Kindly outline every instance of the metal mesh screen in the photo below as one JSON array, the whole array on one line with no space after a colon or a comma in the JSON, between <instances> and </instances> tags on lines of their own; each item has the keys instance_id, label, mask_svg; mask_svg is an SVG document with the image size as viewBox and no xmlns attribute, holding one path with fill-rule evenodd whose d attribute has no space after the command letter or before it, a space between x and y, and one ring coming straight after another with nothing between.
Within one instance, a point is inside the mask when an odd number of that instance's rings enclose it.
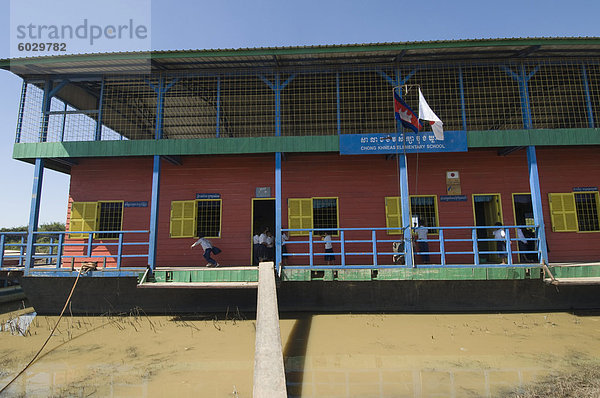
<instances>
[{"instance_id":1,"label":"metal mesh screen","mask_svg":"<svg viewBox=\"0 0 600 398\"><path fill-rule=\"evenodd\" d=\"M313 198L313 227L316 229L325 229L323 228L331 229L330 234L337 235L337 229L339 225L337 213L338 213L338 203L337 198Z\"/></svg>"},{"instance_id":2,"label":"metal mesh screen","mask_svg":"<svg viewBox=\"0 0 600 398\"><path fill-rule=\"evenodd\" d=\"M33 84L26 84L25 88L22 92L21 104L20 107L21 111L18 120L16 142L39 142L40 140L41 123L42 117L41 111L43 100L43 90Z\"/></svg>"},{"instance_id":3,"label":"metal mesh screen","mask_svg":"<svg viewBox=\"0 0 600 398\"><path fill-rule=\"evenodd\" d=\"M220 137L238 137L271 136L275 135L275 96L272 89L262 80L275 81L272 74L249 75L245 74L224 76L221 81L220 132Z\"/></svg>"},{"instance_id":4,"label":"metal mesh screen","mask_svg":"<svg viewBox=\"0 0 600 398\"><path fill-rule=\"evenodd\" d=\"M482 65L484 66L462 67L464 91L466 120L468 130L496 130L519 129L524 128L521 111L519 89L515 81L505 72L496 65ZM434 111L436 104L428 103ZM438 114L441 120L444 121L444 115Z\"/></svg>"},{"instance_id":5,"label":"metal mesh screen","mask_svg":"<svg viewBox=\"0 0 600 398\"><path fill-rule=\"evenodd\" d=\"M157 87L159 79L146 77L133 78L126 76L106 79L104 83L104 92L102 104L102 123L110 130L106 130L107 134L114 136L110 131L118 133L126 139L154 139L155 133L157 94L153 87ZM103 135L105 131L103 127Z\"/></svg>"},{"instance_id":6,"label":"metal mesh screen","mask_svg":"<svg viewBox=\"0 0 600 398\"><path fill-rule=\"evenodd\" d=\"M600 69L597 60L549 60L490 64L355 65L346 69L315 69L242 70L222 72L110 77L102 81L72 82L53 99L48 120L47 141L74 141L124 139L155 139L158 103L165 103L161 137L169 139L223 137L298 136L392 132L396 130L392 90L400 78L405 80L401 96L417 112L419 86L433 111L442 119L446 130L499 130L531 128L592 128L600 118ZM25 85L19 117L17 138L22 142L40 142L42 126L43 83ZM95 124L101 113L103 127L99 137ZM99 94L103 93L101 110L98 106ZM530 110L524 112L522 107L528 104ZM158 95L163 86L164 96Z\"/></svg>"},{"instance_id":7,"label":"metal mesh screen","mask_svg":"<svg viewBox=\"0 0 600 398\"><path fill-rule=\"evenodd\" d=\"M598 202L598 193L594 192L587 193L574 193L579 231L600 231L598 212L600 205Z\"/></svg>"},{"instance_id":8,"label":"metal mesh screen","mask_svg":"<svg viewBox=\"0 0 600 398\"><path fill-rule=\"evenodd\" d=\"M220 237L221 217L221 200L198 200L197 205L197 224L196 235L199 237Z\"/></svg>"},{"instance_id":9,"label":"metal mesh screen","mask_svg":"<svg viewBox=\"0 0 600 398\"><path fill-rule=\"evenodd\" d=\"M588 127L588 118L585 92L582 77L582 66L577 64L572 65L550 64L541 64L529 82L529 91L531 106L532 128L583 128Z\"/></svg>"},{"instance_id":10,"label":"metal mesh screen","mask_svg":"<svg viewBox=\"0 0 600 398\"><path fill-rule=\"evenodd\" d=\"M282 123L282 135L291 136L322 135L330 135L337 134L338 129L337 116L337 77L335 73L322 73L313 72L295 75L281 93Z\"/></svg>"},{"instance_id":11,"label":"metal mesh screen","mask_svg":"<svg viewBox=\"0 0 600 398\"><path fill-rule=\"evenodd\" d=\"M438 224L435 201L436 201L436 196L414 196L410 195L410 209L412 217L418 217L419 221L419 226L425 226L429 227L429 233L435 233L439 232L435 228Z\"/></svg>"},{"instance_id":12,"label":"metal mesh screen","mask_svg":"<svg viewBox=\"0 0 600 398\"><path fill-rule=\"evenodd\" d=\"M220 129L217 123L217 111L220 80L216 77L182 77L167 80L174 85L166 92L164 113L163 138L173 139L182 138L203 138L214 137Z\"/></svg>"},{"instance_id":13,"label":"metal mesh screen","mask_svg":"<svg viewBox=\"0 0 600 398\"><path fill-rule=\"evenodd\" d=\"M122 229L123 202L99 202L98 230L103 231L118 231ZM115 233L97 233L97 239L115 239L119 238L119 234Z\"/></svg>"},{"instance_id":14,"label":"metal mesh screen","mask_svg":"<svg viewBox=\"0 0 600 398\"><path fill-rule=\"evenodd\" d=\"M592 113L589 119L589 127L597 127L600 120L600 66L596 63L582 63L585 67L584 71L587 83L587 88L586 99L589 95L591 109L588 109L588 113Z\"/></svg>"}]
</instances>

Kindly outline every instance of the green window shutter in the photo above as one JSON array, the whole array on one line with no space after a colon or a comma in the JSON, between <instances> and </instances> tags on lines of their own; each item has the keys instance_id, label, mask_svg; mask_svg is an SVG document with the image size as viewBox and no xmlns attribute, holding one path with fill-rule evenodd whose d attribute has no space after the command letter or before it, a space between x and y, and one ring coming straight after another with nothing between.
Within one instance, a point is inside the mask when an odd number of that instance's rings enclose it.
<instances>
[{"instance_id":1,"label":"green window shutter","mask_svg":"<svg viewBox=\"0 0 600 398\"><path fill-rule=\"evenodd\" d=\"M291 199L291 197L288 201L288 228L293 229L309 229L313 228L313 214L312 199L308 198ZM295 232L290 232L290 236L308 236L308 231L297 231Z\"/></svg>"},{"instance_id":2,"label":"green window shutter","mask_svg":"<svg viewBox=\"0 0 600 398\"><path fill-rule=\"evenodd\" d=\"M577 218L574 195L573 193L549 193L549 199L552 227L553 232L574 232L578 231L578 225Z\"/></svg>"},{"instance_id":3,"label":"green window shutter","mask_svg":"<svg viewBox=\"0 0 600 398\"><path fill-rule=\"evenodd\" d=\"M195 236L196 225L197 203L194 199L191 201L172 201L171 204L170 227L170 238L187 238Z\"/></svg>"},{"instance_id":4,"label":"green window shutter","mask_svg":"<svg viewBox=\"0 0 600 398\"><path fill-rule=\"evenodd\" d=\"M96 230L98 210L98 202L72 202L69 231L92 231ZM69 234L70 239L84 239L88 237L88 234L81 233Z\"/></svg>"},{"instance_id":5,"label":"green window shutter","mask_svg":"<svg viewBox=\"0 0 600 398\"><path fill-rule=\"evenodd\" d=\"M402 228L402 216L400 202L400 197L385 197L386 227L391 228ZM402 234L402 229L389 229L387 234Z\"/></svg>"}]
</instances>

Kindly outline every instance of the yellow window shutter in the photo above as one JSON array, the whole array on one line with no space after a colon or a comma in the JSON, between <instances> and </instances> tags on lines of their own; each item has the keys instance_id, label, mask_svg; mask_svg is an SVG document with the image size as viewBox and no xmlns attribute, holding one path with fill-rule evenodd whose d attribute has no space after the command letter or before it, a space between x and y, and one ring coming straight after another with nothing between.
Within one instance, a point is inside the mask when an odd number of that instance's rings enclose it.
<instances>
[{"instance_id":1,"label":"yellow window shutter","mask_svg":"<svg viewBox=\"0 0 600 398\"><path fill-rule=\"evenodd\" d=\"M552 227L553 232L574 232L578 231L578 224L576 211L574 193L549 193L549 199Z\"/></svg>"},{"instance_id":2,"label":"yellow window shutter","mask_svg":"<svg viewBox=\"0 0 600 398\"><path fill-rule=\"evenodd\" d=\"M173 238L195 237L196 227L196 223L197 205L195 199L191 201L172 201L171 204L170 227L170 237Z\"/></svg>"},{"instance_id":3,"label":"yellow window shutter","mask_svg":"<svg viewBox=\"0 0 600 398\"><path fill-rule=\"evenodd\" d=\"M391 228L402 228L402 216L400 202L400 197L385 197L386 223L386 227ZM387 234L401 234L403 230L399 229L389 229Z\"/></svg>"},{"instance_id":4,"label":"yellow window shutter","mask_svg":"<svg viewBox=\"0 0 600 398\"><path fill-rule=\"evenodd\" d=\"M308 198L302 198L294 199L290 198L288 201L288 228L293 229L309 229L313 228L313 212L312 199ZM308 236L308 231L297 231L295 232L290 232L290 236Z\"/></svg>"},{"instance_id":5,"label":"yellow window shutter","mask_svg":"<svg viewBox=\"0 0 600 398\"><path fill-rule=\"evenodd\" d=\"M69 231L74 231L78 232L83 231L92 231L96 230L98 210L98 202L72 202ZM71 239L84 239L88 237L88 234L81 233L69 234Z\"/></svg>"}]
</instances>

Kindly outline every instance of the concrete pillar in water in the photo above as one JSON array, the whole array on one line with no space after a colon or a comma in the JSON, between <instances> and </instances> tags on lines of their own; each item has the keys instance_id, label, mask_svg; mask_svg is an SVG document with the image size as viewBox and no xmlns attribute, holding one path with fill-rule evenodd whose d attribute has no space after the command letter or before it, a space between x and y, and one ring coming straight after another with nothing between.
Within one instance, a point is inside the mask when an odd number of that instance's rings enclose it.
<instances>
[{"instance_id":1,"label":"concrete pillar in water","mask_svg":"<svg viewBox=\"0 0 600 398\"><path fill-rule=\"evenodd\" d=\"M253 398L287 397L281 338L279 324L278 307L273 262L260 262L259 267L259 279L257 303L256 330L253 388Z\"/></svg>"}]
</instances>

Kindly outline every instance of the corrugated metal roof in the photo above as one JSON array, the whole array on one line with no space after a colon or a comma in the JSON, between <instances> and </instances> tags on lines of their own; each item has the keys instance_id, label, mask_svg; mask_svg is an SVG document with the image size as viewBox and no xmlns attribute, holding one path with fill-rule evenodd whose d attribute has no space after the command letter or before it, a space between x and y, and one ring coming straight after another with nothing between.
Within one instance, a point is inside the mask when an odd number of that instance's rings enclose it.
<instances>
[{"instance_id":1,"label":"corrugated metal roof","mask_svg":"<svg viewBox=\"0 0 600 398\"><path fill-rule=\"evenodd\" d=\"M226 49L187 49L160 51L100 53L18 58L0 60L0 67L21 76L27 76L45 74L104 74L127 73L145 71L204 69L267 66L271 67L353 63L360 62L394 62L449 61L475 59L521 58L550 57L595 57L600 55L600 37L563 37L557 38L543 37L541 38L516 38L396 42L278 47L269 47Z\"/></svg>"}]
</instances>

